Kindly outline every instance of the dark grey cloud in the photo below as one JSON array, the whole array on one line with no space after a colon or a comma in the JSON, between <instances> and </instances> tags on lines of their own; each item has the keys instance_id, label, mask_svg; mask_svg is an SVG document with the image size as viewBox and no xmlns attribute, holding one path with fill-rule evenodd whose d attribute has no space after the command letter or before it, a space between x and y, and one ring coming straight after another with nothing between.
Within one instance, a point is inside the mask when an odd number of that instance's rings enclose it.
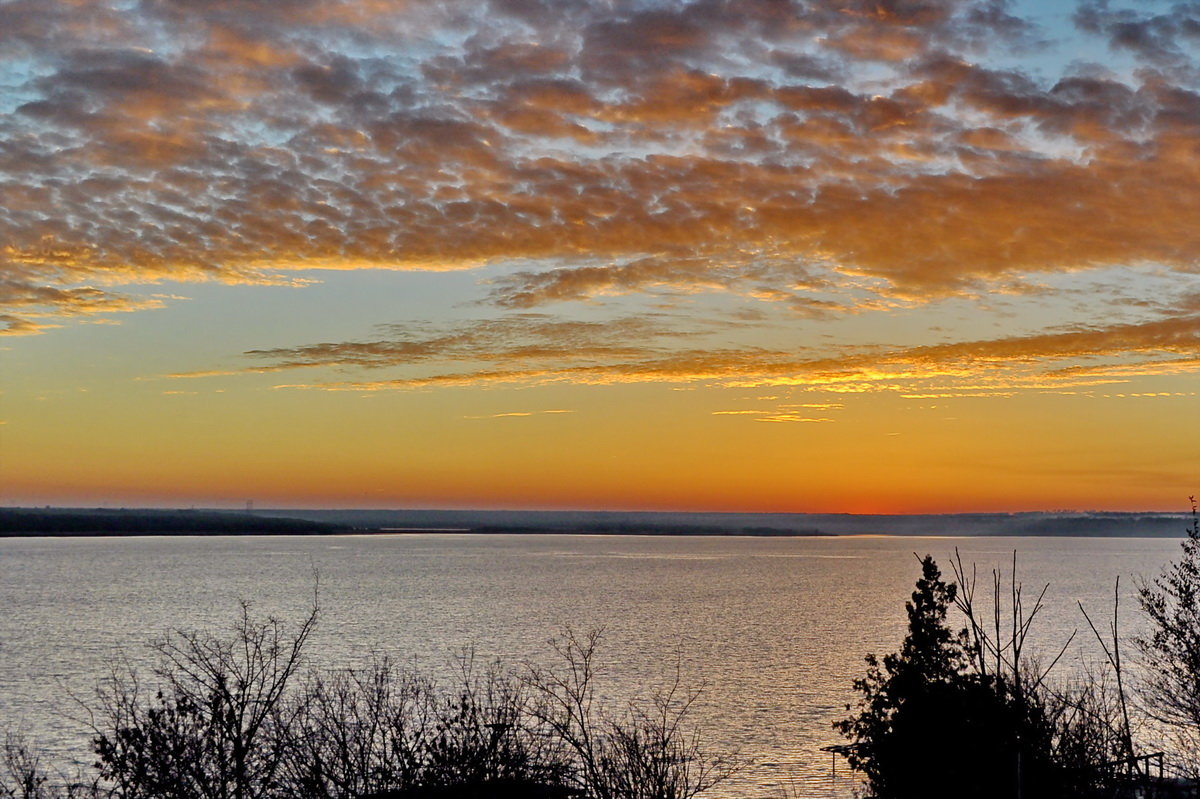
<instances>
[{"instance_id":1,"label":"dark grey cloud","mask_svg":"<svg viewBox=\"0 0 1200 799\"><path fill-rule=\"evenodd\" d=\"M1196 48L1200 43L1200 2L1178 2L1165 7L1140 7L1116 6L1107 0L1083 0L1074 14L1075 23L1082 29L1090 33L1106 36L1112 49L1128 51L1147 62L1162 66L1186 65L1192 62Z\"/></svg>"}]
</instances>

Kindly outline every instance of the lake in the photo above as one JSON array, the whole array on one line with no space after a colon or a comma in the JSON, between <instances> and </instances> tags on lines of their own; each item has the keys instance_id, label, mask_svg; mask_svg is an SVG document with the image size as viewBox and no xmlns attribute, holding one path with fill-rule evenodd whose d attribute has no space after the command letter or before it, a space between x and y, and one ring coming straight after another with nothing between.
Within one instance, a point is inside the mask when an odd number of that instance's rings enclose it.
<instances>
[{"instance_id":1,"label":"lake","mask_svg":"<svg viewBox=\"0 0 1200 799\"><path fill-rule=\"evenodd\" d=\"M320 537L161 537L0 539L0 727L20 730L56 763L89 762L87 736L67 695L86 697L119 653L145 666L145 642L172 628L229 628L243 599L257 611L299 623L312 603L315 573L319 575L320 621L308 654L316 667L358 666L378 652L423 671L449 676L454 655L467 647L510 664L552 662L547 640L567 627L583 632L603 627L601 690L614 702L668 682L678 661L686 685L705 686L695 717L712 748L736 751L753 764L715 794L728 797L848 796L844 762L832 782L830 756L819 747L841 741L830 725L843 716L866 653L894 651L905 631L904 604L920 571L914 554L934 554L947 577L955 548L983 574L1010 567L1014 549L1027 596L1049 583L1045 610L1031 638L1049 660L1074 629L1081 632L1057 671L1064 677L1100 656L1075 602L1081 601L1103 625L1110 618L1115 578L1121 576L1122 629L1136 629L1135 576L1153 576L1181 551L1176 539L827 537L803 538L404 534Z\"/></svg>"}]
</instances>

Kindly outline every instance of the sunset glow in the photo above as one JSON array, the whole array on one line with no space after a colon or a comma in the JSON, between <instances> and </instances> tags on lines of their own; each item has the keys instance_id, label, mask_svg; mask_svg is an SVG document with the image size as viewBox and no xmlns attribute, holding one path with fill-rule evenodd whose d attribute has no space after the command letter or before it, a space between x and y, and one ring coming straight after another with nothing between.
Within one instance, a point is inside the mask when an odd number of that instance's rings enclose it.
<instances>
[{"instance_id":1,"label":"sunset glow","mask_svg":"<svg viewBox=\"0 0 1200 799\"><path fill-rule=\"evenodd\" d=\"M1068 508L1178 510L1200 484L1200 6L1170 2L953 0L728 1L458 0L389 3L372 0L17 0L0 5L0 436L0 504L228 506L652 509L855 512L934 512Z\"/></svg>"}]
</instances>

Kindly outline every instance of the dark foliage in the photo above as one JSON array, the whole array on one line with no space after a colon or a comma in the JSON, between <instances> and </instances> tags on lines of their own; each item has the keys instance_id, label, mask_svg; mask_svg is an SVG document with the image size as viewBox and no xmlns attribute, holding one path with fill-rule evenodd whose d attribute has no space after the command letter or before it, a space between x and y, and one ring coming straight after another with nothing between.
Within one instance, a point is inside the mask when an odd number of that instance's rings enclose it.
<instances>
[{"instance_id":1,"label":"dark foliage","mask_svg":"<svg viewBox=\"0 0 1200 799\"><path fill-rule=\"evenodd\" d=\"M303 651L318 620L316 606L294 631L274 619L258 620L245 605L231 635L177 631L153 645L158 661L150 691L134 671L119 666L98 691L96 703L86 708L94 731L95 772L89 780L53 779L27 747L12 738L5 744L0 769L0 799L476 799L688 799L731 773L730 761L706 756L686 722L696 693L682 691L678 677L668 689L615 713L594 701L596 634L581 640L570 634L553 643L564 659L560 669L503 670L494 664L480 668L471 654L461 657L458 682L449 688L378 661L363 669L301 675Z\"/></svg>"},{"instance_id":2,"label":"dark foliage","mask_svg":"<svg viewBox=\"0 0 1200 799\"><path fill-rule=\"evenodd\" d=\"M1160 576L1139 586L1138 596L1143 611L1150 621L1149 633L1134 640L1142 657L1145 677L1140 687L1145 711L1153 718L1164 724L1173 736L1175 748L1184 761L1180 765L1192 778L1200 778L1200 516L1197 512L1196 498L1192 496L1192 520L1182 545L1183 557L1167 567Z\"/></svg>"},{"instance_id":3,"label":"dark foliage","mask_svg":"<svg viewBox=\"0 0 1200 799\"><path fill-rule=\"evenodd\" d=\"M152 697L145 697L135 674L117 675L98 692L101 711L94 741L99 777L115 788L120 799L265 799L274 795L288 747L286 731L297 710L285 702L287 686L300 668L302 651L317 622L315 606L296 632L290 635L276 619L256 621L244 603L232 636L222 637L207 633L178 632L153 645L158 657L156 675L159 686Z\"/></svg>"},{"instance_id":4,"label":"dark foliage","mask_svg":"<svg viewBox=\"0 0 1200 799\"><path fill-rule=\"evenodd\" d=\"M867 674L853 685L861 695L855 714L835 726L852 741L849 762L866 777L869 794L877 799L906 799L952 797L1051 799L1086 795L1104 783L1118 738L1110 723L1110 705L1094 691L1056 693L1045 687L1044 674L1029 669L1018 657L1030 616L1014 615L1015 634L1008 646L995 646L997 668L987 668L989 639L965 630L954 632L945 620L951 606L964 606L956 584L944 582L934 560L928 556L921 560L922 574L906 607L910 627L899 652L881 658L867 656ZM968 618L973 611L967 600Z\"/></svg>"},{"instance_id":5,"label":"dark foliage","mask_svg":"<svg viewBox=\"0 0 1200 799\"><path fill-rule=\"evenodd\" d=\"M183 534L273 534L300 535L341 532L347 527L297 519L261 516L243 513L187 510L31 509L0 508L0 536L105 536Z\"/></svg>"}]
</instances>

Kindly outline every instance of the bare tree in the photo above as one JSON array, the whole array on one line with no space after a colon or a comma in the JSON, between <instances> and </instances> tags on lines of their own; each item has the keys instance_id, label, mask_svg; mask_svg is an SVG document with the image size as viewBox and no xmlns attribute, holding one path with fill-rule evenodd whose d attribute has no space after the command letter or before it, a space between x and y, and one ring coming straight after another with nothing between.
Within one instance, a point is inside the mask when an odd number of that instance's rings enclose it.
<instances>
[{"instance_id":1,"label":"bare tree","mask_svg":"<svg viewBox=\"0 0 1200 799\"><path fill-rule=\"evenodd\" d=\"M275 796L276 780L287 746L281 731L291 723L290 713L295 711L284 701L286 689L300 667L303 650L318 620L316 602L297 630L289 632L277 618L256 619L245 602L231 635L224 637L205 632L176 631L151 645L158 659L154 672L158 684L150 694L133 670L114 669L114 674L98 691L99 709L93 717L94 744L100 775L122 799L260 799Z\"/></svg>"},{"instance_id":2,"label":"bare tree","mask_svg":"<svg viewBox=\"0 0 1200 799\"><path fill-rule=\"evenodd\" d=\"M969 574L956 551L953 569L961 590L955 602L968 621L970 640L968 648L976 672L992 682L996 690L1016 707L1024 708L1026 717L1035 722L1032 731L1039 748L1057 764L1064 789L1079 792L1092 791L1115 784L1124 772L1133 768L1135 755L1123 679L1123 669L1118 631L1119 580L1114 590L1114 602L1108 640L1097 628L1080 602L1079 608L1102 649L1114 681L1110 683L1109 672L1088 675L1065 684L1049 678L1077 635L1073 630L1046 666L1028 651L1027 640L1034 623L1042 611L1049 584L1043 585L1031 604L1025 602L1023 585L1017 578L1017 555L1014 550L1007 586L1000 570L991 571L991 617L976 604L978 579L973 565Z\"/></svg>"},{"instance_id":3,"label":"bare tree","mask_svg":"<svg viewBox=\"0 0 1200 799\"><path fill-rule=\"evenodd\" d=\"M980 676L998 681L1019 700L1028 692L1038 690L1076 637L1073 631L1048 666L1040 667L1027 653L1027 639L1036 619L1044 609L1044 600L1049 584L1043 586L1031 605L1026 605L1023 585L1017 578L1017 556L1014 550L1007 592L1008 618L1004 616L1005 594L1004 577L1000 570L994 569L991 574L992 595L990 621L984 609L979 607L976 600L979 581L974 563L968 573L956 548L952 567L959 590L954 598L955 605L967 620L969 636L966 651L973 667Z\"/></svg>"},{"instance_id":4,"label":"bare tree","mask_svg":"<svg viewBox=\"0 0 1200 799\"><path fill-rule=\"evenodd\" d=\"M144 681L125 659L116 661L97 691L95 704L83 704L94 736L95 776L91 781L52 781L35 754L11 737L0 752L0 799L447 799L482 796L531 799L689 799L732 773L732 761L708 756L688 722L698 692L683 689L678 660L673 683L666 690L615 715L594 704L594 654L598 633L581 639L569 634L555 644L564 664L560 669L512 671L492 662L480 665L470 650L458 658L458 680L446 687L377 659L364 669L300 674L304 651L318 619L316 601L310 612L296 628L255 616L244 602L238 620L227 635L175 630L150 646L158 661Z\"/></svg>"}]
</instances>

